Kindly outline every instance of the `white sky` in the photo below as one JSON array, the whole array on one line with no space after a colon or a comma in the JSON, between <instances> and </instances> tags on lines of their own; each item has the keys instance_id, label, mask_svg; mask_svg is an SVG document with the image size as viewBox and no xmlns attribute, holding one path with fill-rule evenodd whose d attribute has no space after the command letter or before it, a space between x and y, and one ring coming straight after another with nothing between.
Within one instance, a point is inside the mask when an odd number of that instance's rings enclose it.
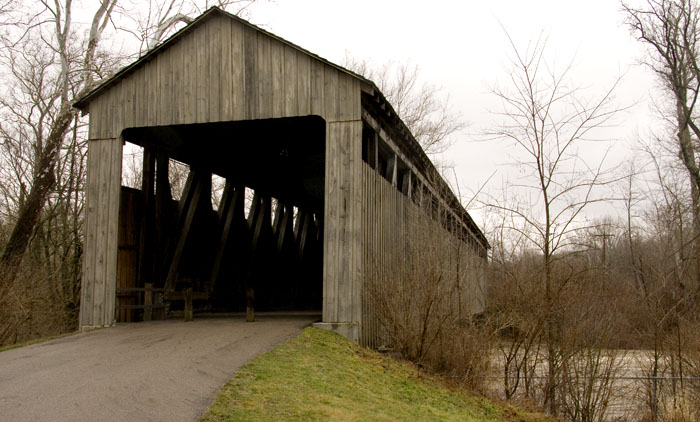
<instances>
[{"instance_id":1,"label":"white sky","mask_svg":"<svg viewBox=\"0 0 700 422\"><path fill-rule=\"evenodd\" d=\"M252 22L335 63L341 63L347 50L356 59L367 59L378 65L391 60L400 62L409 61L419 66L424 81L443 87L453 106L469 123L469 128L455 138L455 145L446 155L455 165L462 190L476 190L495 171L495 175L487 186L488 190L499 189L504 178L513 177L513 170L503 166L511 157L509 148L499 142L476 142L491 120L488 110L499 110L500 105L489 92L489 86L505 82L505 69L512 51L501 25L506 28L519 47L524 48L544 31L549 36L548 49L550 58L563 65L574 59L575 69L571 75L574 82L589 87L590 96L607 89L620 74L625 76L615 95L617 106L632 108L616 117L616 127L598 135L610 140L611 150L607 163L612 166L629 157L639 133L647 133L656 120L648 101L657 85L652 74L638 63L643 56L642 46L632 38L616 0L519 0L464 1L436 0L431 1L357 0L350 2L319 0L279 0L257 5L251 11ZM609 146L601 142L599 154Z\"/></svg>"}]
</instances>

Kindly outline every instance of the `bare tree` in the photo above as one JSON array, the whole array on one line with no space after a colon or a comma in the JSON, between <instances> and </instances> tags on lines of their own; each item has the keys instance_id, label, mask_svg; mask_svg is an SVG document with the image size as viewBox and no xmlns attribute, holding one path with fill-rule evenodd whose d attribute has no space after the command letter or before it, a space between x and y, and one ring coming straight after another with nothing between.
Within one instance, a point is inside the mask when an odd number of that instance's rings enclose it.
<instances>
[{"instance_id":1,"label":"bare tree","mask_svg":"<svg viewBox=\"0 0 700 422\"><path fill-rule=\"evenodd\" d=\"M399 63L389 62L375 68L368 61L358 60L346 54L343 65L349 69L375 82L379 88L428 155L433 156L445 152L450 146L452 142L452 137L465 128L466 124L461 115L453 111L450 105L449 96L442 95L442 88L428 83L421 83L419 67L408 62Z\"/></svg>"},{"instance_id":2,"label":"bare tree","mask_svg":"<svg viewBox=\"0 0 700 422\"><path fill-rule=\"evenodd\" d=\"M7 279L12 280L15 275L46 201L56 184L56 165L64 139L76 117L76 111L72 107L72 101L93 87L94 69L98 67L98 45L116 4L116 0L102 0L93 16L88 36L84 43L84 47L76 50L76 35L73 30L73 5L71 0L65 0L64 4L56 0L52 3L42 0L39 15L52 26L51 32L42 25L37 26L35 31L27 30L19 42L5 44L6 56L19 90L24 94L19 100L29 107L29 114L24 114L25 110L12 104L12 98L4 100L3 112L12 115L20 121L22 125L15 132L19 141L31 144L31 174L25 198L19 204L14 227L0 259ZM29 67L19 68L14 62L18 55L24 55ZM40 69L48 75L37 75L31 61L39 58ZM39 57L29 57L32 51L39 53ZM6 140L11 129L5 129ZM42 31L49 32L42 37ZM33 129L25 131L21 127Z\"/></svg>"},{"instance_id":3,"label":"bare tree","mask_svg":"<svg viewBox=\"0 0 700 422\"><path fill-rule=\"evenodd\" d=\"M644 61L656 74L669 98L677 156L687 172L690 187L693 212L693 239L691 253L695 261L694 288L700 290L700 170L697 141L700 136L700 128L697 122L696 106L700 89L700 64L698 60L700 36L700 14L695 0L647 0L643 7L637 8L623 2L622 6L633 34L648 47L649 55Z\"/></svg>"},{"instance_id":4,"label":"bare tree","mask_svg":"<svg viewBox=\"0 0 700 422\"><path fill-rule=\"evenodd\" d=\"M509 203L489 202L489 207L514 215L514 223L500 229L517 231L540 256L539 280L543 294L542 307L544 341L546 345L547 379L544 388L544 403L552 414L558 413L556 392L563 358L561 316L564 311L561 301L565 285L576 276L576 270L558 265L574 245L573 234L585 227L581 217L584 209L593 203L604 199L596 194L596 188L606 183L602 162L592 167L578 155L578 146L592 137L592 131L606 124L616 111L611 105L612 95L616 82L595 101L587 102L581 99L579 90L568 81L569 64L560 74L546 63L544 56L546 40L541 38L525 53L521 53L509 37L514 53L509 88L494 88L493 92L503 103L502 124L487 134L511 143L522 157L517 163L521 172L525 172L520 182L511 186L517 189L519 198L531 198L530 202L514 199Z\"/></svg>"},{"instance_id":5,"label":"bare tree","mask_svg":"<svg viewBox=\"0 0 700 422\"><path fill-rule=\"evenodd\" d=\"M483 328L472 322L472 318L481 306L475 303L482 294L480 275L483 263L477 252L422 210L412 207L406 208L406 223L396 235L390 247L370 251L370 256L377 260L365 268L366 285L363 293L371 305L368 313L379 322L380 344L394 351L403 358L414 362L427 370L445 375L451 379L473 388L481 387L490 361L491 338Z\"/></svg>"},{"instance_id":6,"label":"bare tree","mask_svg":"<svg viewBox=\"0 0 700 422\"><path fill-rule=\"evenodd\" d=\"M15 206L13 218L14 225L0 259L7 280L12 280L27 248L45 205L57 183L56 168L66 135L76 121L77 111L72 108L72 103L95 86L95 81L109 75L121 61L121 57L114 58L99 48L104 34L108 28L123 30L129 25L115 27L114 16L127 17L129 6L125 0L100 0L90 22L86 37L81 37L81 28L75 24L73 17L73 0L42 1L37 6L21 12L30 17L24 21L19 38L3 40L4 52L1 59L12 77L9 83L14 94L2 97L2 112L12 123L3 123L2 130L8 151L16 164L12 171L18 175L17 187L12 195L7 189L3 192L9 206ZM151 48L177 28L177 24L192 21L182 13L198 13L211 6L227 7L238 12L244 11L256 0L187 1L183 0L148 1L147 15L135 14L140 23L139 30L130 32L142 35L141 39L144 46ZM130 4L135 8L144 5L140 2ZM0 2L0 8L13 5Z\"/></svg>"}]
</instances>

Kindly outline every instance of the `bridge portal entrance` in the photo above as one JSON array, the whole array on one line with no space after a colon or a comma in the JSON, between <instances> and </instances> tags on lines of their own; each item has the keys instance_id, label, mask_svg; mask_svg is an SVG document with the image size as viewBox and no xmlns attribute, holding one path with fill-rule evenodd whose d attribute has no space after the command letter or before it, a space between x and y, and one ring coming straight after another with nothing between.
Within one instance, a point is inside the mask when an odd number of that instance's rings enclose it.
<instances>
[{"instance_id":1,"label":"bridge portal entrance","mask_svg":"<svg viewBox=\"0 0 700 422\"><path fill-rule=\"evenodd\" d=\"M124 322L162 318L169 312L183 310L187 320L193 311L228 312L247 311L250 319L254 310L262 311L321 311L323 283L323 215L324 207L326 124L320 116L300 117L132 128L122 131L123 141L143 148L139 189L122 187L120 203L116 319Z\"/></svg>"}]
</instances>

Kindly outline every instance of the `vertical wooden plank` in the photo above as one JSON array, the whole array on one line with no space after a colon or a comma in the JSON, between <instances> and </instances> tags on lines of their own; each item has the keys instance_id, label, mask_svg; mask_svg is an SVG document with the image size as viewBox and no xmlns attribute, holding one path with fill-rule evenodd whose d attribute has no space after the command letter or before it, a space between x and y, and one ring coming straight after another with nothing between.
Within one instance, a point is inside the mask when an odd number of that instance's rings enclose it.
<instances>
[{"instance_id":1,"label":"vertical wooden plank","mask_svg":"<svg viewBox=\"0 0 700 422\"><path fill-rule=\"evenodd\" d=\"M96 134L97 126L95 122L96 116L95 110L96 110L95 106L95 102L93 102L89 105L88 124L89 122L88 129L88 139L96 139Z\"/></svg>"},{"instance_id":2,"label":"vertical wooden plank","mask_svg":"<svg viewBox=\"0 0 700 422\"><path fill-rule=\"evenodd\" d=\"M169 63L171 67L169 71L170 72L169 83L170 81L169 106L171 109L169 113L170 117L169 124L177 124L183 122L183 112L182 107L186 99L183 95L183 64L184 60L183 47L182 42L178 42L170 47L171 51Z\"/></svg>"},{"instance_id":3,"label":"vertical wooden plank","mask_svg":"<svg viewBox=\"0 0 700 422\"><path fill-rule=\"evenodd\" d=\"M147 68L145 65L137 71L140 75L138 82L139 84L137 88L138 102L137 108L135 110L136 119L138 119L138 126L147 126L148 116L147 110L152 105L148 98L147 90L149 85Z\"/></svg>"},{"instance_id":4,"label":"vertical wooden plank","mask_svg":"<svg viewBox=\"0 0 700 422\"><path fill-rule=\"evenodd\" d=\"M143 69L145 74L144 87L143 109L145 118L143 124L145 126L151 126L156 124L159 105L159 99L156 95L158 84L157 69L157 65L155 61L151 60L144 65Z\"/></svg>"},{"instance_id":5,"label":"vertical wooden plank","mask_svg":"<svg viewBox=\"0 0 700 422\"><path fill-rule=\"evenodd\" d=\"M134 105L135 98L134 87L135 79L130 77L123 80L121 83L124 84L124 96L122 105L123 120L122 124L124 128L133 127L134 125Z\"/></svg>"},{"instance_id":6,"label":"vertical wooden plank","mask_svg":"<svg viewBox=\"0 0 700 422\"><path fill-rule=\"evenodd\" d=\"M352 322L352 271L351 267L352 263L351 234L350 228L351 224L351 212L352 206L350 194L351 187L350 185L349 162L350 158L349 154L348 141L351 136L349 132L350 128L345 122L336 124L339 128L338 138L339 152L339 172L338 179L339 207L338 232L340 249L338 255L338 262L340 276L339 285L339 320L343 322Z\"/></svg>"},{"instance_id":7,"label":"vertical wooden plank","mask_svg":"<svg viewBox=\"0 0 700 422\"><path fill-rule=\"evenodd\" d=\"M120 197L122 153L122 147L123 143L121 137L103 142L107 142L107 148L111 149L110 154L111 158L109 168L109 174L107 182L107 187L109 194L106 213L107 229L107 233L106 244L103 246L105 250L105 300L103 325L110 325L114 323L115 317L116 293L117 262L118 256L118 229Z\"/></svg>"},{"instance_id":8,"label":"vertical wooden plank","mask_svg":"<svg viewBox=\"0 0 700 422\"><path fill-rule=\"evenodd\" d=\"M192 288L193 287L189 286L184 289L183 293L184 297L184 321L189 322L193 321L193 295Z\"/></svg>"},{"instance_id":9,"label":"vertical wooden plank","mask_svg":"<svg viewBox=\"0 0 700 422\"><path fill-rule=\"evenodd\" d=\"M324 116L327 121L335 121L339 120L338 105L338 80L339 72L333 68L326 66L324 70Z\"/></svg>"},{"instance_id":10,"label":"vertical wooden plank","mask_svg":"<svg viewBox=\"0 0 700 422\"><path fill-rule=\"evenodd\" d=\"M256 114L254 118L268 118L272 116L272 77L270 51L271 39L266 35L261 33L257 33L257 63L256 76L258 88L257 104Z\"/></svg>"},{"instance_id":11,"label":"vertical wooden plank","mask_svg":"<svg viewBox=\"0 0 700 422\"><path fill-rule=\"evenodd\" d=\"M352 79L353 83L352 91L353 93L353 108L352 113L351 120L360 120L361 118L362 105L361 104L361 96L362 92L361 87L361 82L354 78Z\"/></svg>"},{"instance_id":12,"label":"vertical wooden plank","mask_svg":"<svg viewBox=\"0 0 700 422\"><path fill-rule=\"evenodd\" d=\"M338 119L345 121L351 120L355 117L354 113L353 78L343 73L337 72L338 76Z\"/></svg>"},{"instance_id":13,"label":"vertical wooden plank","mask_svg":"<svg viewBox=\"0 0 700 422\"><path fill-rule=\"evenodd\" d=\"M374 268L371 268L373 256L373 252L376 248L376 239L374 235L374 203L375 197L373 172L370 168L366 168L367 179L366 184L368 192L368 201L367 208L369 212L368 217L368 231L367 235L369 240L367 245L371 245L367 252L368 271L374 272ZM371 342L375 339L375 316L373 303L368 298L368 303L369 313L368 317L370 326L370 332ZM370 343L374 347L375 347L374 343Z\"/></svg>"},{"instance_id":14,"label":"vertical wooden plank","mask_svg":"<svg viewBox=\"0 0 700 422\"><path fill-rule=\"evenodd\" d=\"M222 42L221 35L222 20L226 18L220 16L212 19L205 24L207 31L207 42L205 48L206 52L205 61L207 80L203 81L206 87L205 92L208 92L207 98L208 108L208 121L211 122L221 121L221 89L222 89L220 68L221 66L221 46Z\"/></svg>"},{"instance_id":15,"label":"vertical wooden plank","mask_svg":"<svg viewBox=\"0 0 700 422\"><path fill-rule=\"evenodd\" d=\"M311 59L310 66L310 104L311 108L310 113L313 115L317 115L325 117L324 105L325 103L324 95L325 65L316 59Z\"/></svg>"},{"instance_id":16,"label":"vertical wooden plank","mask_svg":"<svg viewBox=\"0 0 700 422\"><path fill-rule=\"evenodd\" d=\"M362 265L361 261L362 241L361 235L362 225L362 183L361 185L363 163L362 158L362 121L356 121L349 124L352 126L352 136L349 140L351 150L351 155L352 177L353 181L351 194L353 199L353 218L352 239L353 243L352 247L353 259L353 295L354 321L360 322L362 315L362 297L361 293L362 283Z\"/></svg>"},{"instance_id":17,"label":"vertical wooden plank","mask_svg":"<svg viewBox=\"0 0 700 422\"><path fill-rule=\"evenodd\" d=\"M96 133L96 139L103 139L109 136L108 122L108 118L109 112L107 98L105 97L100 97L97 102L97 110L95 122L97 126Z\"/></svg>"},{"instance_id":18,"label":"vertical wooden plank","mask_svg":"<svg viewBox=\"0 0 700 422\"><path fill-rule=\"evenodd\" d=\"M354 154L354 147L357 143L354 142L355 126L352 122L342 124L347 127L344 141L346 150L348 165L346 178L347 188L346 192L347 198L347 235L348 241L347 245L348 265L348 274L350 289L350 293L348 297L349 315L349 321L354 322L359 322L360 311L358 309L359 301L357 301L357 252L356 243L357 239L356 224L359 209L356 202L356 195L357 191L356 182Z\"/></svg>"},{"instance_id":19,"label":"vertical wooden plank","mask_svg":"<svg viewBox=\"0 0 700 422\"><path fill-rule=\"evenodd\" d=\"M297 67L297 50L288 46L284 46L284 64L285 72L284 91L283 95L284 101L284 116L299 116L297 100L298 91L297 86L299 69Z\"/></svg>"},{"instance_id":20,"label":"vertical wooden plank","mask_svg":"<svg viewBox=\"0 0 700 422\"><path fill-rule=\"evenodd\" d=\"M372 247L369 252L370 264L374 258L374 252L377 248L376 229L375 203L376 201L376 192L374 184L374 173L368 171L369 175L368 182L368 189L371 189L370 203L369 208L371 210L370 219L370 231L369 236L371 236L371 243ZM375 317L373 304L370 301L371 311L372 336L375 337Z\"/></svg>"},{"instance_id":21,"label":"vertical wooden plank","mask_svg":"<svg viewBox=\"0 0 700 422\"><path fill-rule=\"evenodd\" d=\"M244 27L244 34L245 88L246 119L253 119L258 118L257 112L258 108L258 96L259 86L258 81L259 77L258 72L258 45L257 32L251 28Z\"/></svg>"},{"instance_id":22,"label":"vertical wooden plank","mask_svg":"<svg viewBox=\"0 0 700 422\"><path fill-rule=\"evenodd\" d=\"M99 116L100 138L108 138L111 130L110 123L111 104L106 96L103 96L100 100L100 109L101 111Z\"/></svg>"},{"instance_id":23,"label":"vertical wooden plank","mask_svg":"<svg viewBox=\"0 0 700 422\"><path fill-rule=\"evenodd\" d=\"M177 100L179 88L176 84L175 79L175 73L180 71L176 68L178 65L178 46L177 43L166 50L167 54L163 55L162 59L160 76L161 80L161 84L160 89L163 91L160 96L161 100L160 104L161 112L160 124L167 125L179 123L177 119L177 110L178 104Z\"/></svg>"},{"instance_id":24,"label":"vertical wooden plank","mask_svg":"<svg viewBox=\"0 0 700 422\"><path fill-rule=\"evenodd\" d=\"M270 60L271 82L271 90L270 94L271 100L271 117L281 117L285 115L285 94L286 72L293 72L293 70L285 68L285 46L276 40L270 40Z\"/></svg>"},{"instance_id":25,"label":"vertical wooden plank","mask_svg":"<svg viewBox=\"0 0 700 422\"><path fill-rule=\"evenodd\" d=\"M97 232L97 208L99 189L99 178L98 167L101 157L101 152L102 146L99 141L88 141L87 174L86 184L87 188L86 196L85 237L84 252L82 274L80 321L80 327L89 327L93 325L93 315L92 310L94 303L94 290L95 284Z\"/></svg>"},{"instance_id":26,"label":"vertical wooden plank","mask_svg":"<svg viewBox=\"0 0 700 422\"><path fill-rule=\"evenodd\" d=\"M221 79L220 118L223 122L233 120L233 101L232 97L233 91L232 47L233 41L231 37L231 27L233 23L231 19L222 19L220 25L220 40L221 44L219 53L221 58L219 74Z\"/></svg>"},{"instance_id":27,"label":"vertical wooden plank","mask_svg":"<svg viewBox=\"0 0 700 422\"><path fill-rule=\"evenodd\" d=\"M335 188L335 200L337 211L335 222L336 230L336 272L338 276L337 300L338 322L354 322L354 312L353 305L354 291L353 287L354 279L353 275L354 253L354 242L352 229L353 225L352 220L354 216L352 192L352 161L350 144L353 136L353 124L346 122L331 123L333 140L331 140L335 146L336 163Z\"/></svg>"},{"instance_id":28,"label":"vertical wooden plank","mask_svg":"<svg viewBox=\"0 0 700 422\"><path fill-rule=\"evenodd\" d=\"M103 325L104 312L105 274L104 268L105 264L105 251L104 246L106 243L108 222L106 209L108 205L109 193L107 182L109 175L109 171L111 156L111 151L104 140L99 140L100 146L100 160L96 170L97 183L98 187L96 209L96 227L95 260L94 287L93 293L92 320L93 325Z\"/></svg>"},{"instance_id":29,"label":"vertical wooden plank","mask_svg":"<svg viewBox=\"0 0 700 422\"><path fill-rule=\"evenodd\" d=\"M297 111L298 115L303 116L311 114L311 61L316 59L311 59L308 55L296 52L297 67L296 78L297 76L296 84L297 92L296 90Z\"/></svg>"},{"instance_id":30,"label":"vertical wooden plank","mask_svg":"<svg viewBox=\"0 0 700 422\"><path fill-rule=\"evenodd\" d=\"M367 345L366 337L367 331L366 326L367 328L366 318L367 314L366 309L366 304L364 300L362 300L361 305L360 332L360 344L366 347ZM366 222L366 209L362 206L361 211L362 226L361 227L361 238L363 242L363 245L366 245L366 238L365 234ZM363 281L361 285L362 293L364 299L364 290L365 286L364 279L365 248L363 246L360 264L360 272L361 272ZM361 180L362 190L361 188L362 200L363 206L366 202L365 193L366 195L366 189L364 189L364 173L363 171Z\"/></svg>"},{"instance_id":31,"label":"vertical wooden plank","mask_svg":"<svg viewBox=\"0 0 700 422\"><path fill-rule=\"evenodd\" d=\"M167 124L168 117L167 116L170 105L167 91L169 87L169 57L171 49L166 49L151 60L154 69L154 84L151 88L151 96L156 100L158 105L155 110L154 120L149 124L154 125L162 125Z\"/></svg>"},{"instance_id":32,"label":"vertical wooden plank","mask_svg":"<svg viewBox=\"0 0 700 422\"><path fill-rule=\"evenodd\" d=\"M123 127L123 113L122 106L124 99L124 84L120 82L112 88L110 95L105 96L108 100L109 110L108 121L109 133L108 137L118 137Z\"/></svg>"},{"instance_id":33,"label":"vertical wooden plank","mask_svg":"<svg viewBox=\"0 0 700 422\"><path fill-rule=\"evenodd\" d=\"M366 175L363 170L362 177L362 264L361 268L362 274L362 306L363 304L362 316L361 333L365 347L369 347L368 337L369 329L369 324L367 318L369 313L366 288L367 290L367 252L369 244L367 234L368 223L367 216L368 212L367 205L367 197L368 193L366 183Z\"/></svg>"},{"instance_id":34,"label":"vertical wooden plank","mask_svg":"<svg viewBox=\"0 0 700 422\"><path fill-rule=\"evenodd\" d=\"M196 66L196 60L193 55L194 51L194 37L188 36L180 40L182 55L182 93L181 98L184 100L180 103L179 112L182 117L181 123L192 123L195 121L196 109L195 92L194 75L194 70Z\"/></svg>"},{"instance_id":35,"label":"vertical wooden plank","mask_svg":"<svg viewBox=\"0 0 700 422\"><path fill-rule=\"evenodd\" d=\"M372 213L371 216L372 219L371 224L371 231L373 249L371 251L372 255L369 257L372 261L376 260L378 248L377 227L377 217L376 210L377 204L376 174L373 170L370 174L369 183L372 189L371 206ZM377 326L376 315L374 312L374 308L373 306L372 316L373 320L372 324L373 328L373 332L375 336L378 334L375 330Z\"/></svg>"},{"instance_id":36,"label":"vertical wooden plank","mask_svg":"<svg viewBox=\"0 0 700 422\"><path fill-rule=\"evenodd\" d=\"M336 262L337 252L337 224L336 220L337 214L337 188L335 142L335 125L326 122L326 152L324 216L323 277L323 322L337 322L336 288L338 281L338 275Z\"/></svg>"},{"instance_id":37,"label":"vertical wooden plank","mask_svg":"<svg viewBox=\"0 0 700 422\"><path fill-rule=\"evenodd\" d=\"M247 114L247 99L251 97L246 94L246 86L247 74L246 74L248 58L243 56L247 52L245 30L242 24L231 21L230 33L231 47L231 71L232 89L231 94L232 120L241 120L245 118Z\"/></svg>"},{"instance_id":38,"label":"vertical wooden plank","mask_svg":"<svg viewBox=\"0 0 700 422\"><path fill-rule=\"evenodd\" d=\"M377 197L376 174L372 172L369 181L371 185L372 193L371 203L372 217L372 234L371 232L373 249L370 258L372 261L374 266L378 269L377 263L379 246L378 247L377 218L376 207ZM372 323L374 327L376 321ZM376 318L374 314L373 312L373 318Z\"/></svg>"},{"instance_id":39,"label":"vertical wooden plank","mask_svg":"<svg viewBox=\"0 0 700 422\"><path fill-rule=\"evenodd\" d=\"M88 139L97 139L99 136L98 129L99 131L99 125L98 121L99 115L99 105L97 99L89 104L89 120Z\"/></svg>"},{"instance_id":40,"label":"vertical wooden plank","mask_svg":"<svg viewBox=\"0 0 700 422\"><path fill-rule=\"evenodd\" d=\"M207 28L210 26L206 24L195 29L190 36L194 38L194 55L193 57L196 61L193 78L195 84L194 95L194 99L196 104L195 115L195 121L198 123L205 123L210 121L209 108L209 101L208 97L209 91L207 87L208 83L208 51L209 53L207 34Z\"/></svg>"},{"instance_id":41,"label":"vertical wooden plank","mask_svg":"<svg viewBox=\"0 0 700 422\"><path fill-rule=\"evenodd\" d=\"M141 112L143 105L143 79L144 69L141 68L134 71L134 72L129 79L133 82L133 88L131 89L133 102L132 105L132 117L127 127L136 127L141 126L144 119L143 113Z\"/></svg>"}]
</instances>

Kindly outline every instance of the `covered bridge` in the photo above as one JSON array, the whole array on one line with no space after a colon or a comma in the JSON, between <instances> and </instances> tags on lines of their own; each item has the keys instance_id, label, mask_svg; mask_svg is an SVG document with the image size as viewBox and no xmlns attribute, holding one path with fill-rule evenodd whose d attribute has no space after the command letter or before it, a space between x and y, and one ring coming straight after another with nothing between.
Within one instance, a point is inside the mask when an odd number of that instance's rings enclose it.
<instances>
[{"instance_id":1,"label":"covered bridge","mask_svg":"<svg viewBox=\"0 0 700 422\"><path fill-rule=\"evenodd\" d=\"M109 326L116 322L163 317L166 308L183 308L186 314L194 308L235 311L270 310L322 310L321 327L333 329L352 339L372 346L377 338L377 325L367 287L374 274L387 274L390 264L412 259L405 249L406 233L417 215L428 216L435 226L430 235L452 240L454 264L461 267L459 306L467 315L482 311L484 277L480 267L486 258L486 239L374 83L228 13L212 8L161 44L80 99L74 106L89 114L87 197L80 323L82 329ZM121 187L123 147L128 142L144 148L141 190ZM189 175L182 192L172 192L169 180L173 159L189 166ZM226 182L217 201L212 201L212 174Z\"/></svg>"}]
</instances>

